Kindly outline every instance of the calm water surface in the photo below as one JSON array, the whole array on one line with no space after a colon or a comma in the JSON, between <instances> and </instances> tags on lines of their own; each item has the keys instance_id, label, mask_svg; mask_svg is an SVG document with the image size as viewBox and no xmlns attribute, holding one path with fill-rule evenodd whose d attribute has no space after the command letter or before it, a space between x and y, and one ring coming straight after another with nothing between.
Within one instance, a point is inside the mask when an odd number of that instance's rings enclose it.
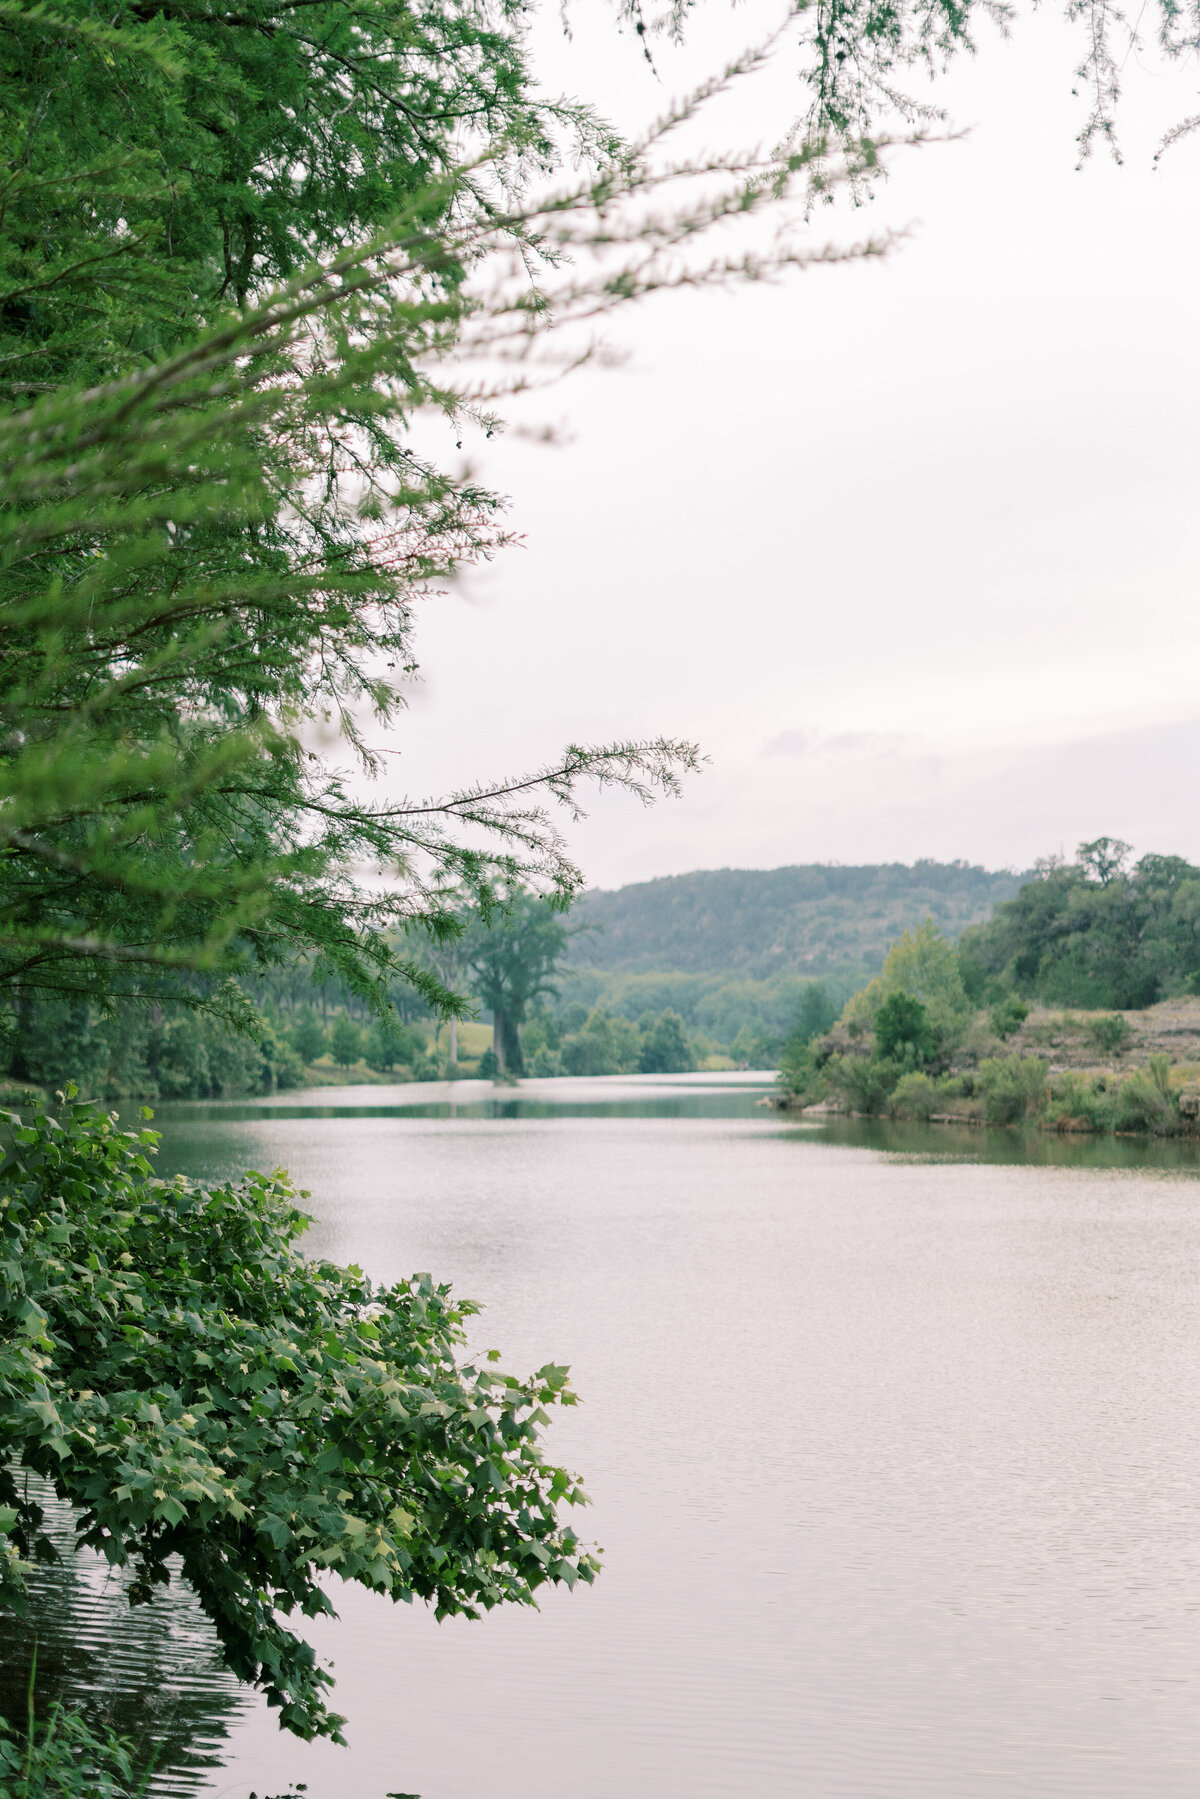
<instances>
[{"instance_id":1,"label":"calm water surface","mask_svg":"<svg viewBox=\"0 0 1200 1799\"><path fill-rule=\"evenodd\" d=\"M167 1608L140 1677L146 1692L170 1689L185 1665L209 1733L227 1732L221 1771L196 1777L204 1791L241 1799L307 1780L310 1799L644 1799L1087 1795L1091 1799L1200 1794L1200 1197L1194 1153L1178 1146L784 1120L756 1105L760 1084L693 1076L666 1081L534 1082L494 1103L490 1088L343 1089L293 1100L162 1109L165 1167L208 1178L285 1163L311 1192L312 1248L389 1280L425 1268L486 1303L478 1338L521 1369L568 1360L585 1404L554 1422L552 1452L583 1472L595 1502L584 1527L606 1550L598 1585L469 1625L338 1588L341 1621L314 1630L320 1652L333 1663L352 1748L298 1745L199 1666L188 1608ZM93 1596L79 1614L95 1637L106 1629Z\"/></svg>"}]
</instances>

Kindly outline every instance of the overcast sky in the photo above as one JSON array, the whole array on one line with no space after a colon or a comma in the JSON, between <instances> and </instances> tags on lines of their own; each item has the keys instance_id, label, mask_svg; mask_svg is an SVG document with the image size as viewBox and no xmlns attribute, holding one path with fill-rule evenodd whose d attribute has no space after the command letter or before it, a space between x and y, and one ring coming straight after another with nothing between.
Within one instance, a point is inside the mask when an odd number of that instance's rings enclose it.
<instances>
[{"instance_id":1,"label":"overcast sky","mask_svg":"<svg viewBox=\"0 0 1200 1799\"><path fill-rule=\"evenodd\" d=\"M423 611L418 642L425 679L394 739L410 792L536 763L567 741L660 733L697 739L712 761L682 799L645 812L628 800L604 800L571 839L592 883L605 886L696 868L955 857L1014 867L1107 831L1150 849L1200 856L1200 646L1197 411L1200 142L1151 165L1160 132L1196 106L1195 77L1129 61L1121 168L1100 155L1076 172L1075 34L1048 15L1020 20L1008 42L981 26L980 52L937 91L969 138L896 156L885 192L868 208L821 217L817 235L848 240L892 224L913 230L887 261L811 271L774 287L659 299L615 322L609 335L630 353L625 369L577 376L539 406L570 429L567 445L544 450L506 438L464 446L477 471L512 497L511 521L526 542ZM548 18L538 42L545 75L635 129L772 13L711 14L685 55L658 46L659 84L596 0L577 1L571 45ZM797 98L786 49L772 75L711 123L714 143L778 132Z\"/></svg>"}]
</instances>

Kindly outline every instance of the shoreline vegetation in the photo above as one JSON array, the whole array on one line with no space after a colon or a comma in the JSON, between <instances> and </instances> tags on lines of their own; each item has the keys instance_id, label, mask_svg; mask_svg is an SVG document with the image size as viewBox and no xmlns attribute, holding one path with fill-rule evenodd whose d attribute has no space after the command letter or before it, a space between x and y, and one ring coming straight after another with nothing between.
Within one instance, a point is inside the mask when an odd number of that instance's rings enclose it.
<instances>
[{"instance_id":1,"label":"shoreline vegetation","mask_svg":"<svg viewBox=\"0 0 1200 1799\"><path fill-rule=\"evenodd\" d=\"M971 927L953 944L930 918L894 941L880 974L852 995L831 1031L793 1035L782 1056L777 1104L783 1110L960 1125L1032 1126L1059 1133L1200 1136L1200 872L1181 858L1148 855L1131 868L1129 846L1107 837L1081 846L1073 862L1051 859L984 924Z\"/></svg>"}]
</instances>

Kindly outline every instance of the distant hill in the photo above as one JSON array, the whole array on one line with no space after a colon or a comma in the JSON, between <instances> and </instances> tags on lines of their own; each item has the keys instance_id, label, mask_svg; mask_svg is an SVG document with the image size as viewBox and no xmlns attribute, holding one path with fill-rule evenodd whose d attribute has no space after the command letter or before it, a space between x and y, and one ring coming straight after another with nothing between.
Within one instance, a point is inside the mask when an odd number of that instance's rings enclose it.
<instances>
[{"instance_id":1,"label":"distant hill","mask_svg":"<svg viewBox=\"0 0 1200 1799\"><path fill-rule=\"evenodd\" d=\"M609 973L725 973L762 981L784 974L823 976L871 973L878 969L889 944L908 927L930 915L949 936L988 916L999 901L1011 898L1026 876L958 863L918 862L913 865L802 865L763 871L727 869L698 872L585 893L574 908L573 919L592 927L572 939L571 962Z\"/></svg>"}]
</instances>

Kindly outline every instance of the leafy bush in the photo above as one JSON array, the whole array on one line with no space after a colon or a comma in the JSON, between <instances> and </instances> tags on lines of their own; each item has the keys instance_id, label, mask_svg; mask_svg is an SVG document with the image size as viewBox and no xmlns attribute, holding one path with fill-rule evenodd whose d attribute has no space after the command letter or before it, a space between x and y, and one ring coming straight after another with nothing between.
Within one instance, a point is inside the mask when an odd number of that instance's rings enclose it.
<instances>
[{"instance_id":1,"label":"leafy bush","mask_svg":"<svg viewBox=\"0 0 1200 1799\"><path fill-rule=\"evenodd\" d=\"M482 1054L478 1062L477 1073L480 1079L495 1079L499 1073L499 1061L494 1049L488 1047Z\"/></svg>"},{"instance_id":2,"label":"leafy bush","mask_svg":"<svg viewBox=\"0 0 1200 1799\"><path fill-rule=\"evenodd\" d=\"M1127 1020L1119 1012L1095 1018L1090 1024L1089 1034L1097 1049L1108 1055L1119 1054L1126 1046L1133 1032Z\"/></svg>"},{"instance_id":3,"label":"leafy bush","mask_svg":"<svg viewBox=\"0 0 1200 1799\"><path fill-rule=\"evenodd\" d=\"M918 999L898 990L888 995L879 1007L874 1020L874 1031L879 1052L882 1056L895 1059L908 1052L917 1063L929 1061L937 1051L937 1036L931 1024L926 1006Z\"/></svg>"},{"instance_id":4,"label":"leafy bush","mask_svg":"<svg viewBox=\"0 0 1200 1799\"><path fill-rule=\"evenodd\" d=\"M667 1010L659 1015L657 1019L639 1021L642 1039L638 1063L639 1070L644 1073L667 1073L692 1071L696 1066L696 1059L681 1018L675 1011Z\"/></svg>"},{"instance_id":5,"label":"leafy bush","mask_svg":"<svg viewBox=\"0 0 1200 1799\"><path fill-rule=\"evenodd\" d=\"M793 1039L785 1048L778 1079L780 1086L789 1099L796 1103L806 1104L816 1102L825 1092L825 1081L822 1067L811 1043L798 1043Z\"/></svg>"},{"instance_id":6,"label":"leafy bush","mask_svg":"<svg viewBox=\"0 0 1200 1799\"><path fill-rule=\"evenodd\" d=\"M825 1076L832 1089L842 1098L852 1111L868 1115L876 1115L883 1112L903 1072L902 1064L883 1058L848 1055L839 1055L830 1058L825 1065Z\"/></svg>"},{"instance_id":7,"label":"leafy bush","mask_svg":"<svg viewBox=\"0 0 1200 1799\"><path fill-rule=\"evenodd\" d=\"M425 1036L417 1027L403 1023L393 1015L374 1019L367 1033L365 1056L368 1066L377 1072L388 1072L400 1063L416 1069L428 1060L428 1052Z\"/></svg>"},{"instance_id":8,"label":"leafy bush","mask_svg":"<svg viewBox=\"0 0 1200 1799\"><path fill-rule=\"evenodd\" d=\"M993 1006L989 1015L991 1025L995 1035L1005 1041L1017 1032L1028 1016L1029 1008L1022 1000L1010 996Z\"/></svg>"},{"instance_id":9,"label":"leafy bush","mask_svg":"<svg viewBox=\"0 0 1200 1799\"><path fill-rule=\"evenodd\" d=\"M898 1118L926 1121L946 1104L945 1097L939 1082L920 1069L901 1075L891 1096L891 1113Z\"/></svg>"},{"instance_id":10,"label":"leafy bush","mask_svg":"<svg viewBox=\"0 0 1200 1799\"><path fill-rule=\"evenodd\" d=\"M1112 1128L1115 1108L1114 1094L1105 1084L1073 1071L1066 1071L1054 1077L1046 1110L1046 1122L1056 1129L1083 1128L1094 1131L1104 1131Z\"/></svg>"},{"instance_id":11,"label":"leafy bush","mask_svg":"<svg viewBox=\"0 0 1200 1799\"><path fill-rule=\"evenodd\" d=\"M565 1368L548 1365L523 1382L484 1364L459 1362L465 1322L477 1309L423 1275L377 1290L359 1270L300 1255L296 1245L308 1222L284 1173L206 1189L153 1178L154 1131L128 1132L69 1093L58 1117L10 1118L13 1146L0 1178L0 1421L0 1605L19 1612L27 1603L21 1564L56 1558L41 1509L18 1470L40 1474L77 1513L77 1538L116 1565L134 1567L130 1603L148 1603L179 1569L213 1623L228 1667L265 1691L286 1729L341 1738L324 1698L331 1679L283 1619L332 1611L323 1583L330 1571L397 1600L432 1600L439 1614L473 1616L506 1600L529 1604L541 1584L592 1579L596 1564L559 1520L559 1505L586 1499L571 1475L545 1463L537 1441L545 1407L572 1401Z\"/></svg>"},{"instance_id":12,"label":"leafy bush","mask_svg":"<svg viewBox=\"0 0 1200 1799\"><path fill-rule=\"evenodd\" d=\"M563 1038L560 1053L562 1069L569 1076L600 1076L631 1072L638 1067L643 1045L638 1029L628 1020L597 1009L589 1016L583 1029Z\"/></svg>"},{"instance_id":13,"label":"leafy bush","mask_svg":"<svg viewBox=\"0 0 1200 1799\"><path fill-rule=\"evenodd\" d=\"M362 1031L360 1026L346 1014L340 1014L335 1021L330 1034L330 1051L336 1064L347 1069L359 1060L362 1050Z\"/></svg>"},{"instance_id":14,"label":"leafy bush","mask_svg":"<svg viewBox=\"0 0 1200 1799\"><path fill-rule=\"evenodd\" d=\"M328 1047L328 1033L312 1008L305 1008L292 1026L290 1034L293 1047L305 1064L311 1064L325 1054Z\"/></svg>"},{"instance_id":15,"label":"leafy bush","mask_svg":"<svg viewBox=\"0 0 1200 1799\"><path fill-rule=\"evenodd\" d=\"M1045 1103L1047 1088L1047 1064L1039 1058L1014 1055L1003 1058L989 1058L981 1063L978 1077L979 1087L984 1099L985 1115L990 1123L1014 1123L1038 1115Z\"/></svg>"},{"instance_id":16,"label":"leafy bush","mask_svg":"<svg viewBox=\"0 0 1200 1799\"><path fill-rule=\"evenodd\" d=\"M1166 1055L1157 1055L1150 1058L1146 1069L1135 1071L1119 1084L1115 1096L1113 1128L1119 1131L1138 1132L1147 1131L1159 1135L1173 1135L1179 1128L1178 1096L1173 1094L1170 1087L1170 1061Z\"/></svg>"}]
</instances>

